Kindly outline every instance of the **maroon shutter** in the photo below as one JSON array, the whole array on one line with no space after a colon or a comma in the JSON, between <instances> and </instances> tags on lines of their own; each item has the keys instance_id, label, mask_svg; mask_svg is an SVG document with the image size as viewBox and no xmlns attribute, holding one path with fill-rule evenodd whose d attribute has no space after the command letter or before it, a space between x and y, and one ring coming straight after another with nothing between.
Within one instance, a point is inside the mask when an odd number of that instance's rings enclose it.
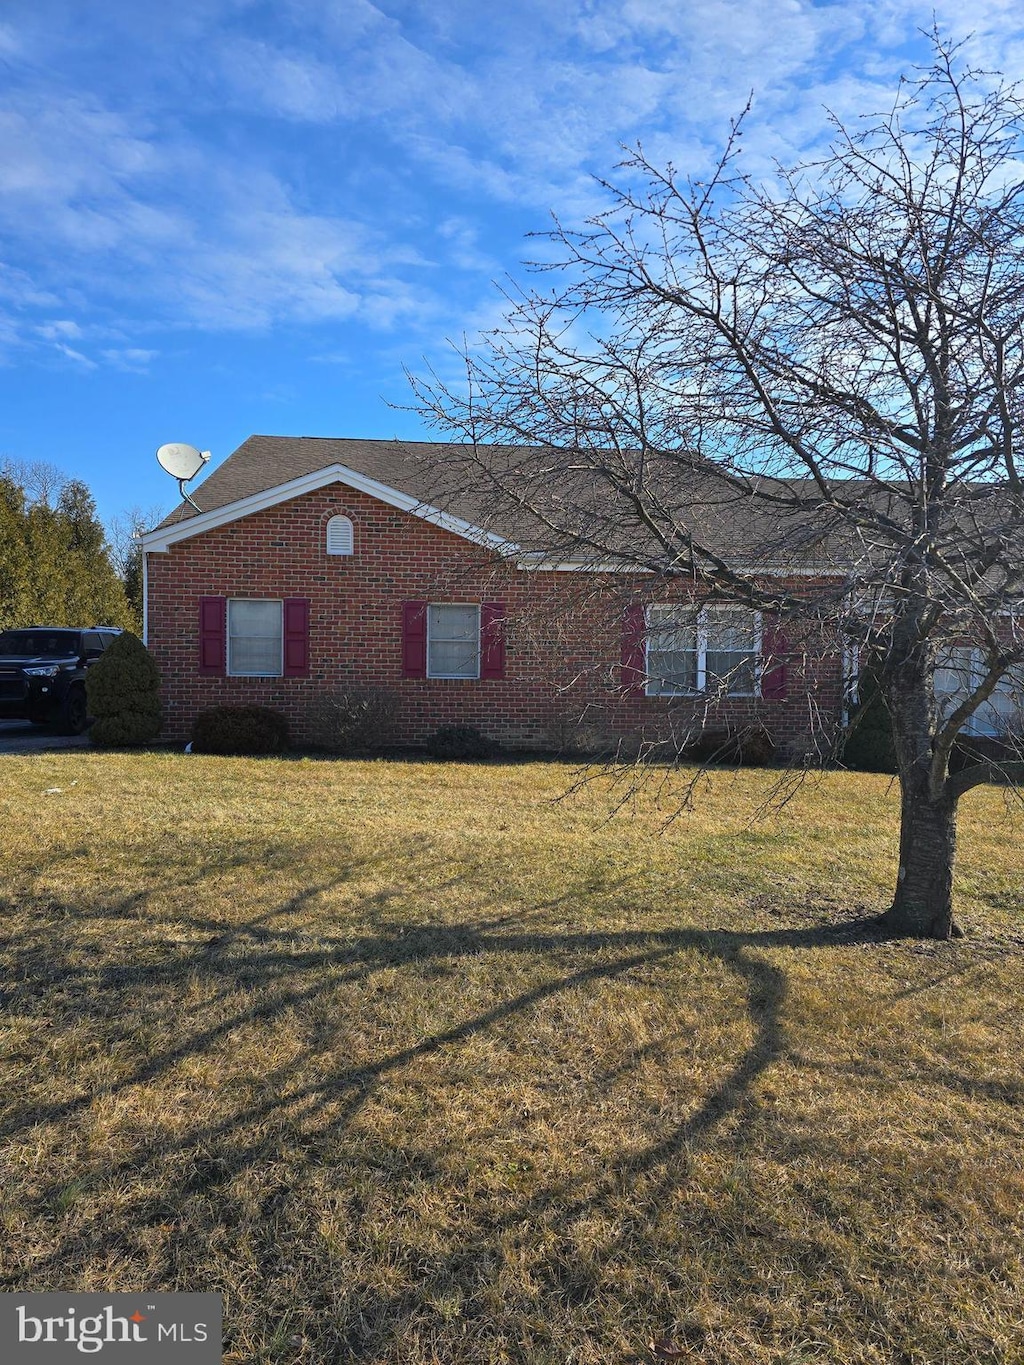
<instances>
[{"instance_id":1,"label":"maroon shutter","mask_svg":"<svg viewBox=\"0 0 1024 1365\"><path fill-rule=\"evenodd\" d=\"M763 670L761 676L761 697L766 700L785 700L787 693L787 669L788 641L777 620L765 618L762 639L762 652Z\"/></svg>"},{"instance_id":2,"label":"maroon shutter","mask_svg":"<svg viewBox=\"0 0 1024 1365\"><path fill-rule=\"evenodd\" d=\"M646 626L645 611L642 604L634 603L626 608L623 619L621 659L621 682L624 696L644 696L646 683Z\"/></svg>"},{"instance_id":3,"label":"maroon shutter","mask_svg":"<svg viewBox=\"0 0 1024 1365\"><path fill-rule=\"evenodd\" d=\"M407 601L402 604L403 611L402 660L403 676L413 678L426 678L427 666L427 603L420 601Z\"/></svg>"},{"instance_id":4,"label":"maroon shutter","mask_svg":"<svg viewBox=\"0 0 1024 1365\"><path fill-rule=\"evenodd\" d=\"M200 598L199 625L199 674L206 676L223 676L225 672L226 648L226 599L221 596L205 596Z\"/></svg>"},{"instance_id":5,"label":"maroon shutter","mask_svg":"<svg viewBox=\"0 0 1024 1365\"><path fill-rule=\"evenodd\" d=\"M480 675L482 679L502 679L505 675L505 604L501 602L484 602L481 606L481 658Z\"/></svg>"},{"instance_id":6,"label":"maroon shutter","mask_svg":"<svg viewBox=\"0 0 1024 1365\"><path fill-rule=\"evenodd\" d=\"M310 669L309 630L309 599L284 599L283 610L284 650L284 677L308 677Z\"/></svg>"}]
</instances>

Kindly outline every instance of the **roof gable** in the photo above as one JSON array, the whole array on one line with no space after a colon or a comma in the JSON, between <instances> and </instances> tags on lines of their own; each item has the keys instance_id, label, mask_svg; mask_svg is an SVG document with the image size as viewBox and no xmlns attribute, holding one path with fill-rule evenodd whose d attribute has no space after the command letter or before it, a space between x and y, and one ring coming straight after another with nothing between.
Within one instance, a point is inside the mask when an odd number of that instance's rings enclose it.
<instances>
[{"instance_id":1,"label":"roof gable","mask_svg":"<svg viewBox=\"0 0 1024 1365\"><path fill-rule=\"evenodd\" d=\"M141 537L144 552L167 552L171 545L280 504L334 483L340 483L427 522L473 543L503 554L514 554L517 548L513 543L466 520L428 504L420 499L340 463L333 463L288 479L282 483L257 490L204 511L192 510L190 515L175 518L175 514ZM195 493L200 496L212 480L206 480Z\"/></svg>"}]
</instances>

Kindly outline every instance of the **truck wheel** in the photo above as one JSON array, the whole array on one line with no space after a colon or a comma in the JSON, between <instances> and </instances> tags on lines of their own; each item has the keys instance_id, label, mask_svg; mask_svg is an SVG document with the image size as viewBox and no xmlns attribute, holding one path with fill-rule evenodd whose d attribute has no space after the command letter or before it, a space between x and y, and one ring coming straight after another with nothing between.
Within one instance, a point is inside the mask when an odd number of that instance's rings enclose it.
<instances>
[{"instance_id":1,"label":"truck wheel","mask_svg":"<svg viewBox=\"0 0 1024 1365\"><path fill-rule=\"evenodd\" d=\"M79 685L70 688L57 714L57 729L61 735L79 735L85 730L87 723L87 702L84 688Z\"/></svg>"}]
</instances>

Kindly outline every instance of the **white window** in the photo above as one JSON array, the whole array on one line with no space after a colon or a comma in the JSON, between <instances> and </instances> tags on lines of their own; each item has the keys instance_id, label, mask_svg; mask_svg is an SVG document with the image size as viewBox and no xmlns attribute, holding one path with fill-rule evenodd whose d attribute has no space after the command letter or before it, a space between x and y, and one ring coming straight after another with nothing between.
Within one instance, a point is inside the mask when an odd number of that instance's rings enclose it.
<instances>
[{"instance_id":1,"label":"white window","mask_svg":"<svg viewBox=\"0 0 1024 1365\"><path fill-rule=\"evenodd\" d=\"M660 604L648 607L646 645L647 696L687 695L710 692L731 696L753 696L758 690L761 642L760 614L741 607L715 604L698 609L684 604Z\"/></svg>"},{"instance_id":2,"label":"white window","mask_svg":"<svg viewBox=\"0 0 1024 1365\"><path fill-rule=\"evenodd\" d=\"M646 662L646 692L648 696L692 694L700 690L700 675L698 645L698 613L694 608L667 604L650 606L647 611Z\"/></svg>"},{"instance_id":3,"label":"white window","mask_svg":"<svg viewBox=\"0 0 1024 1365\"><path fill-rule=\"evenodd\" d=\"M1024 669L1018 666L1008 671L1000 680L992 694L974 712L963 727L963 734L994 737L1020 732L1024 723ZM984 677L985 665L982 651L968 646L953 646L942 651L934 675L934 694L940 716L947 717L968 698Z\"/></svg>"},{"instance_id":4,"label":"white window","mask_svg":"<svg viewBox=\"0 0 1024 1365\"><path fill-rule=\"evenodd\" d=\"M352 555L354 551L354 530L352 521L345 515L337 515L330 518L326 527L326 554L331 555Z\"/></svg>"},{"instance_id":5,"label":"white window","mask_svg":"<svg viewBox=\"0 0 1024 1365\"><path fill-rule=\"evenodd\" d=\"M761 639L760 615L745 608L715 605L703 609L700 616L698 634L704 657L705 675L701 690L720 692L732 696L753 696L757 690Z\"/></svg>"},{"instance_id":6,"label":"white window","mask_svg":"<svg viewBox=\"0 0 1024 1365\"><path fill-rule=\"evenodd\" d=\"M480 674L480 608L474 605L430 604L427 611L427 676L433 678L478 678Z\"/></svg>"},{"instance_id":7,"label":"white window","mask_svg":"<svg viewBox=\"0 0 1024 1365\"><path fill-rule=\"evenodd\" d=\"M1019 735L1024 727L1024 672L1018 669L1010 671L1000 679L991 695L978 709L972 719L972 724L976 727L972 733L996 736Z\"/></svg>"},{"instance_id":8,"label":"white window","mask_svg":"<svg viewBox=\"0 0 1024 1365\"><path fill-rule=\"evenodd\" d=\"M933 690L939 714L945 720L966 698L974 688L975 652L971 647L961 646L942 649L933 678Z\"/></svg>"},{"instance_id":9,"label":"white window","mask_svg":"<svg viewBox=\"0 0 1024 1365\"><path fill-rule=\"evenodd\" d=\"M227 619L228 631L227 672L232 676L277 677L283 674L283 602L271 600L231 599L228 603Z\"/></svg>"}]
</instances>

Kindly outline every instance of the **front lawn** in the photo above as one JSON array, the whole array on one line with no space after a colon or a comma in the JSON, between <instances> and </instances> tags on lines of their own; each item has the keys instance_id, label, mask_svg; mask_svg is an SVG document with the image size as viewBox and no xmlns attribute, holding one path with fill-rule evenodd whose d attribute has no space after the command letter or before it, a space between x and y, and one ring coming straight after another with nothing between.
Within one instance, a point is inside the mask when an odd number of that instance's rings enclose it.
<instances>
[{"instance_id":1,"label":"front lawn","mask_svg":"<svg viewBox=\"0 0 1024 1365\"><path fill-rule=\"evenodd\" d=\"M665 831L652 799L607 822L611 794L601 781L558 803L572 775L566 766L240 760L68 752L0 759L4 856L0 1038L0 1290L216 1289L224 1295L227 1362L580 1365L668 1359L736 1365L1020 1365L1024 1314L1024 904L1020 854L1024 814L992 788L964 800L958 914L973 934L955 945L883 942L864 922L886 906L896 855L896 796L884 777L827 774L768 821L750 823L770 776L716 774L689 814Z\"/></svg>"}]
</instances>

